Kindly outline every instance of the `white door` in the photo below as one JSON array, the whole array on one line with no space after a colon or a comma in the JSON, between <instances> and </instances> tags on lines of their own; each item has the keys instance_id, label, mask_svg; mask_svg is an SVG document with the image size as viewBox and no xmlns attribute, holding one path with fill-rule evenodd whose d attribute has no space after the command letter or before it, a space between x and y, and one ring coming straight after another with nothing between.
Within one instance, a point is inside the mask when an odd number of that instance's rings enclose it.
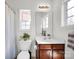
<instances>
[{"instance_id":1,"label":"white door","mask_svg":"<svg viewBox=\"0 0 79 59\"><path fill-rule=\"evenodd\" d=\"M6 31L5 36L5 59L14 59L15 57L15 36L14 23L14 14L12 10L6 5L5 6L6 13L5 16L5 33Z\"/></svg>"}]
</instances>

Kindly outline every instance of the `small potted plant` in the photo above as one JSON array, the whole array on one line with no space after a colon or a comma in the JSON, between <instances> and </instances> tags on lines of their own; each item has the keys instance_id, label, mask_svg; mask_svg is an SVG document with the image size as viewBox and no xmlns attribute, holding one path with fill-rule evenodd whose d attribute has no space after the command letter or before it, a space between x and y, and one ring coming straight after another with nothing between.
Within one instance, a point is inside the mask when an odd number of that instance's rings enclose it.
<instances>
[{"instance_id":1,"label":"small potted plant","mask_svg":"<svg viewBox=\"0 0 79 59\"><path fill-rule=\"evenodd\" d=\"M30 35L27 33L24 33L20 36L19 47L20 50L26 50L29 46L30 48L31 41L33 40L30 40ZM28 46L27 47L27 45L28 45Z\"/></svg>"},{"instance_id":2,"label":"small potted plant","mask_svg":"<svg viewBox=\"0 0 79 59\"><path fill-rule=\"evenodd\" d=\"M46 31L44 30L42 30L42 36L46 36Z\"/></svg>"},{"instance_id":3,"label":"small potted plant","mask_svg":"<svg viewBox=\"0 0 79 59\"><path fill-rule=\"evenodd\" d=\"M43 39L46 39L46 31L44 30L42 30L42 35Z\"/></svg>"},{"instance_id":4,"label":"small potted plant","mask_svg":"<svg viewBox=\"0 0 79 59\"><path fill-rule=\"evenodd\" d=\"M24 35L20 36L21 40L27 41L26 40L30 39L30 35L28 33L24 33L22 34Z\"/></svg>"}]
</instances>

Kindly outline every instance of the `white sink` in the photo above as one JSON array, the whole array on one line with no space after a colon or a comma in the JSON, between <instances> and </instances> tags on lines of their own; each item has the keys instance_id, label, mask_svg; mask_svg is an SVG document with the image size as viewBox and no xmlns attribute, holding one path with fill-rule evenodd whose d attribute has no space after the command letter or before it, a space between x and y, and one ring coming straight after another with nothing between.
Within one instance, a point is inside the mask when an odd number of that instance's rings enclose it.
<instances>
[{"instance_id":1,"label":"white sink","mask_svg":"<svg viewBox=\"0 0 79 59\"><path fill-rule=\"evenodd\" d=\"M65 44L65 43L64 39L44 39L40 37L37 37L36 40L38 44Z\"/></svg>"}]
</instances>

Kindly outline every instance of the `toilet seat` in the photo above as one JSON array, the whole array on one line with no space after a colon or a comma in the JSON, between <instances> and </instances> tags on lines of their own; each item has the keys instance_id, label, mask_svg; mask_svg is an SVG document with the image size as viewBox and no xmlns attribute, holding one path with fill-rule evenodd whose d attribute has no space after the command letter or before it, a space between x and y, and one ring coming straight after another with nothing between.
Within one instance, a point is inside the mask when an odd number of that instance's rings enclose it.
<instances>
[{"instance_id":1,"label":"toilet seat","mask_svg":"<svg viewBox=\"0 0 79 59\"><path fill-rule=\"evenodd\" d=\"M28 51L22 51L18 54L17 59L30 59L30 56Z\"/></svg>"}]
</instances>

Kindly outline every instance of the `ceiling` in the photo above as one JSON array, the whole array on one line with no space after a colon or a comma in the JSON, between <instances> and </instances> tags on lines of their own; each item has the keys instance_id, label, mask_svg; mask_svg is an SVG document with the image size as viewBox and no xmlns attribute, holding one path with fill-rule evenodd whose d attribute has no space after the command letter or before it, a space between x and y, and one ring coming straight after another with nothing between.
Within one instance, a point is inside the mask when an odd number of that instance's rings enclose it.
<instances>
[{"instance_id":1,"label":"ceiling","mask_svg":"<svg viewBox=\"0 0 79 59\"><path fill-rule=\"evenodd\" d=\"M37 6L38 4L43 3L47 3L51 5L52 6L58 4L56 2L62 1L60 0L5 0L15 11L21 9L29 9L34 10Z\"/></svg>"},{"instance_id":2,"label":"ceiling","mask_svg":"<svg viewBox=\"0 0 79 59\"><path fill-rule=\"evenodd\" d=\"M50 5L51 1L54 1L52 0L6 0L6 1L10 6L11 4L11 8L12 7L15 9L26 8L30 9L34 7L35 6L37 5L35 4L42 3L49 3Z\"/></svg>"}]
</instances>

